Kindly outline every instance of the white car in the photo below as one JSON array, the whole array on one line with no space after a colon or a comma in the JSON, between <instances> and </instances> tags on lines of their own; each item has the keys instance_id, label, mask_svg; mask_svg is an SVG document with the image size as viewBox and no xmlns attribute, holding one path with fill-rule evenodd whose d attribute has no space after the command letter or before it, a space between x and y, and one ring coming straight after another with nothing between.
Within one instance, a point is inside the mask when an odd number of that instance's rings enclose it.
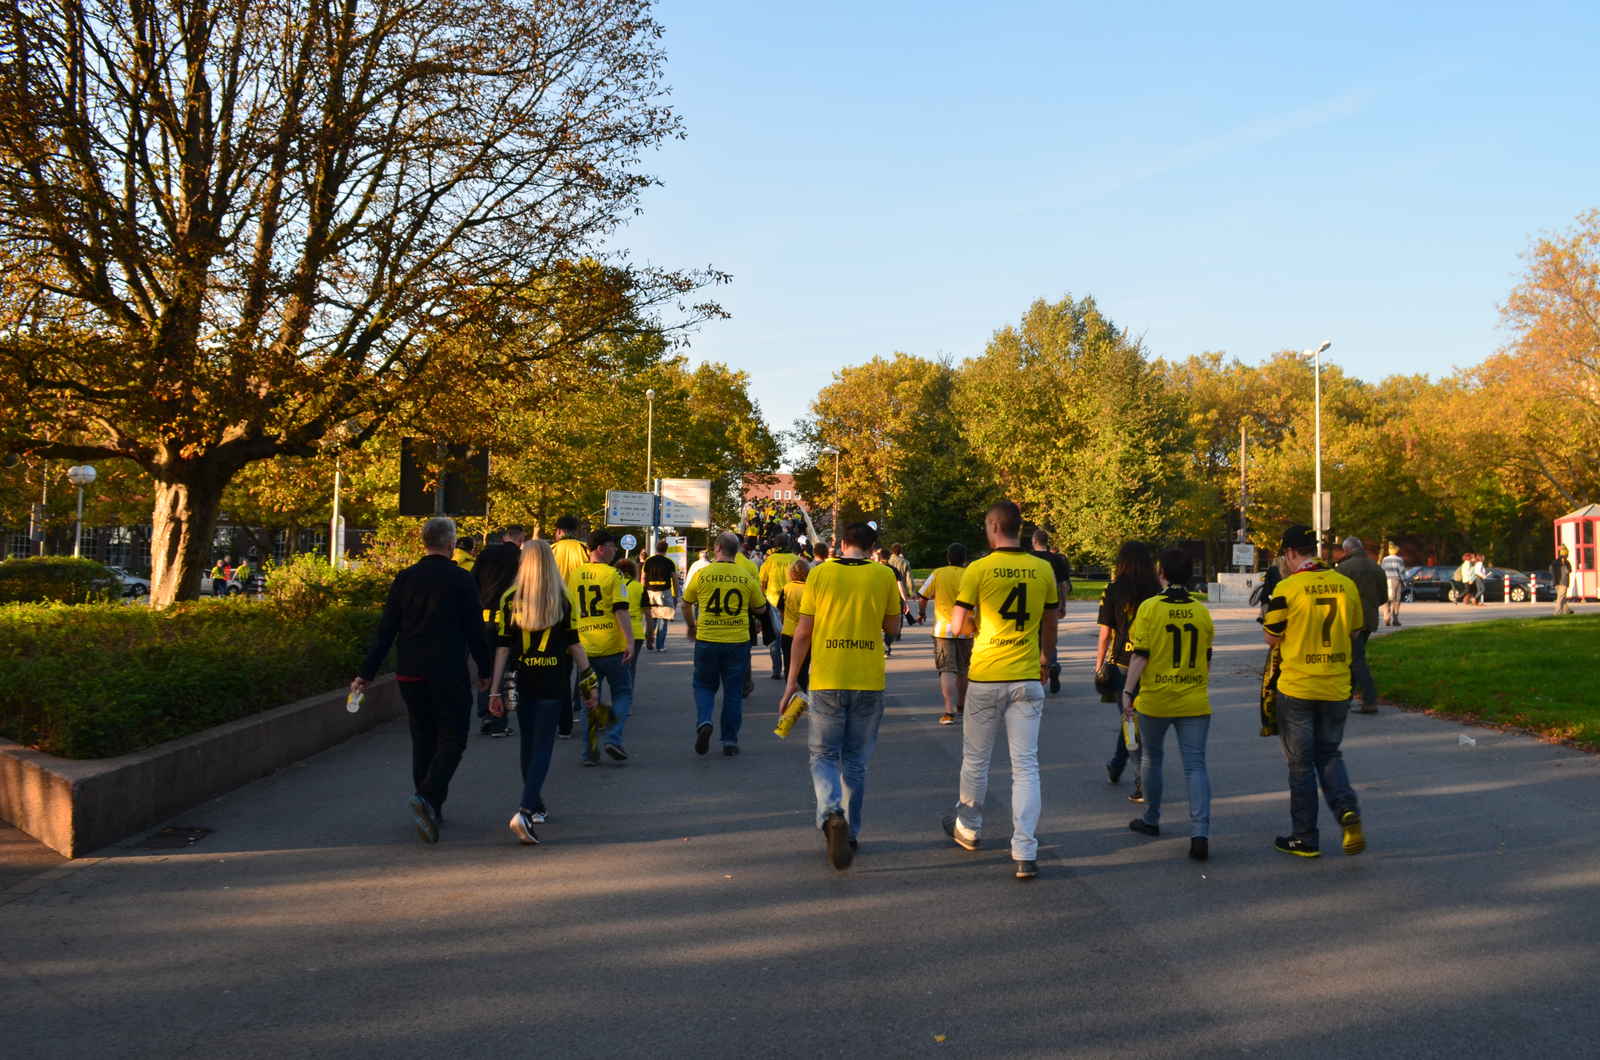
<instances>
[{"instance_id":1,"label":"white car","mask_svg":"<svg viewBox=\"0 0 1600 1060\"><path fill-rule=\"evenodd\" d=\"M121 587L121 596L130 597L148 596L150 592L150 583L148 579L130 573L121 567L113 566L107 566L107 570L117 579Z\"/></svg>"}]
</instances>

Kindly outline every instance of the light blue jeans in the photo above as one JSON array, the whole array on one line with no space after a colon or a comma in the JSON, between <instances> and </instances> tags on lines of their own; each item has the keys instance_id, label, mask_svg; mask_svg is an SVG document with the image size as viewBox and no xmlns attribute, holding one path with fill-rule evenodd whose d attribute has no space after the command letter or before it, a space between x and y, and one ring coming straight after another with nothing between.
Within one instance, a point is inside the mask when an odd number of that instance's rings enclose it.
<instances>
[{"instance_id":1,"label":"light blue jeans","mask_svg":"<svg viewBox=\"0 0 1600 1060\"><path fill-rule=\"evenodd\" d=\"M884 710L884 693L880 691L844 690L812 690L809 694L809 738L810 766L816 798L816 823L819 829L830 812L845 812L851 838L856 838L860 832L867 766L874 750Z\"/></svg>"},{"instance_id":2,"label":"light blue jeans","mask_svg":"<svg viewBox=\"0 0 1600 1060\"><path fill-rule=\"evenodd\" d=\"M1169 728L1175 729L1187 786L1191 837L1209 837L1211 792L1205 758L1206 742L1211 719L1210 715L1187 717L1159 717L1140 713L1138 719L1143 750L1142 783L1146 804L1144 819L1149 825L1159 825L1163 787L1164 739Z\"/></svg>"},{"instance_id":3,"label":"light blue jeans","mask_svg":"<svg viewBox=\"0 0 1600 1060\"><path fill-rule=\"evenodd\" d=\"M1036 860L1037 852L1036 830L1041 811L1042 800L1038 763L1038 740L1045 694L1039 680L1008 682L973 682L969 684L963 723L963 752L956 829L964 838L977 839L981 833L993 750L1000 725L1005 725L1011 762L1013 827L1011 850L1014 860Z\"/></svg>"},{"instance_id":4,"label":"light blue jeans","mask_svg":"<svg viewBox=\"0 0 1600 1060\"><path fill-rule=\"evenodd\" d=\"M632 673L629 667L623 665L621 653L589 657L590 665L602 685L609 685L612 697L611 704L614 721L601 738L605 746L622 746L624 729L630 714L633 695ZM580 742L580 757L587 753L586 745Z\"/></svg>"}]
</instances>

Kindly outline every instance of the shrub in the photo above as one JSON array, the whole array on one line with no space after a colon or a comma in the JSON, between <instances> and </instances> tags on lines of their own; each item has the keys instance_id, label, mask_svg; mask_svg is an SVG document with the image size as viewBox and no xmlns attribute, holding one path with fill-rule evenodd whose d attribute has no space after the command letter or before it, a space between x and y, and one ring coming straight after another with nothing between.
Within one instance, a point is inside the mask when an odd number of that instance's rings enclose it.
<instances>
[{"instance_id":1,"label":"shrub","mask_svg":"<svg viewBox=\"0 0 1600 1060\"><path fill-rule=\"evenodd\" d=\"M31 557L0 561L0 603L29 603L44 602L79 603L108 600L119 594L119 581L104 566L90 559L67 557Z\"/></svg>"},{"instance_id":2,"label":"shrub","mask_svg":"<svg viewBox=\"0 0 1600 1060\"><path fill-rule=\"evenodd\" d=\"M372 564L336 569L321 555L302 554L273 569L268 585L269 596L284 612L298 616L314 614L332 606L381 607L393 578L392 572Z\"/></svg>"},{"instance_id":3,"label":"shrub","mask_svg":"<svg viewBox=\"0 0 1600 1060\"><path fill-rule=\"evenodd\" d=\"M378 620L378 608L336 604L314 612L292 612L274 603L235 599L187 603L159 612L116 604L17 604L0 607L0 734L47 752L73 758L104 757L127 753L342 686L353 676Z\"/></svg>"}]
</instances>

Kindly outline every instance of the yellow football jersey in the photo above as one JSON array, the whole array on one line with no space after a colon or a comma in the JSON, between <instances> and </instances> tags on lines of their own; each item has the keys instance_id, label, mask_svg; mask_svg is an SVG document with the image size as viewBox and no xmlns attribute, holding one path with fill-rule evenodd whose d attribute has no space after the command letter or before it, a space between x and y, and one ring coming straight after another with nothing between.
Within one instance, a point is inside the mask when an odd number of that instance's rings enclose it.
<instances>
[{"instance_id":1,"label":"yellow football jersey","mask_svg":"<svg viewBox=\"0 0 1600 1060\"><path fill-rule=\"evenodd\" d=\"M901 615L901 599L893 570L865 559L842 557L812 569L800 605L800 613L813 618L810 646L810 685L813 690L881 691L885 685L885 666L882 637L884 619Z\"/></svg>"},{"instance_id":2,"label":"yellow football jersey","mask_svg":"<svg viewBox=\"0 0 1600 1060\"><path fill-rule=\"evenodd\" d=\"M552 542L552 549L556 563L564 581L571 585L573 572L580 566L589 560L588 551L584 544L575 538L562 538Z\"/></svg>"},{"instance_id":3,"label":"yellow football jersey","mask_svg":"<svg viewBox=\"0 0 1600 1060\"><path fill-rule=\"evenodd\" d=\"M627 613L629 605L624 581L615 567L600 563L586 562L575 569L567 584L577 605L573 618L585 652L593 657L619 654L624 651L624 640L617 612Z\"/></svg>"},{"instance_id":4,"label":"yellow football jersey","mask_svg":"<svg viewBox=\"0 0 1600 1060\"><path fill-rule=\"evenodd\" d=\"M1040 680L1041 650L1040 631L1044 612L1059 607L1058 592L1051 564L1016 547L1002 547L968 566L962 576L956 606L965 608L979 621L968 678L979 683Z\"/></svg>"},{"instance_id":5,"label":"yellow football jersey","mask_svg":"<svg viewBox=\"0 0 1600 1060\"><path fill-rule=\"evenodd\" d=\"M802 604L806 583L791 581L785 585L783 592L783 621L781 631L782 635L793 636L800 617L800 609Z\"/></svg>"},{"instance_id":6,"label":"yellow football jersey","mask_svg":"<svg viewBox=\"0 0 1600 1060\"><path fill-rule=\"evenodd\" d=\"M951 621L965 568L947 564L932 571L924 582L918 594L921 598L933 601L936 620L932 633L934 637L949 638L955 636L951 632ZM969 639L974 635L970 625L961 635L961 639Z\"/></svg>"},{"instance_id":7,"label":"yellow football jersey","mask_svg":"<svg viewBox=\"0 0 1600 1060\"><path fill-rule=\"evenodd\" d=\"M800 557L796 554L784 552L774 552L768 554L761 566L759 574L768 604L777 607L788 581L790 567Z\"/></svg>"},{"instance_id":8,"label":"yellow football jersey","mask_svg":"<svg viewBox=\"0 0 1600 1060\"><path fill-rule=\"evenodd\" d=\"M644 635L643 608L643 600L644 594L642 586L639 582L623 577L623 583L627 600L633 635L636 641L642 639Z\"/></svg>"},{"instance_id":9,"label":"yellow football jersey","mask_svg":"<svg viewBox=\"0 0 1600 1060\"><path fill-rule=\"evenodd\" d=\"M1358 589L1349 578L1320 564L1288 576L1278 583L1268 603L1263 624L1267 631L1284 639L1281 645L1282 667L1277 686L1280 693L1299 699L1338 702L1351 698L1352 631L1363 628L1363 615Z\"/></svg>"},{"instance_id":10,"label":"yellow football jersey","mask_svg":"<svg viewBox=\"0 0 1600 1060\"><path fill-rule=\"evenodd\" d=\"M1140 606L1130 630L1131 653L1147 658L1146 666L1141 676L1135 706L1139 713L1159 717L1185 717L1211 714L1208 692L1209 670L1215 628L1208 609L1181 586L1170 586L1162 595L1146 599Z\"/></svg>"},{"instance_id":11,"label":"yellow football jersey","mask_svg":"<svg viewBox=\"0 0 1600 1060\"><path fill-rule=\"evenodd\" d=\"M683 596L684 603L697 606L696 640L714 643L744 643L750 640L749 614L751 609L765 603L758 577L745 565L736 562L716 561L699 570L691 580Z\"/></svg>"}]
</instances>

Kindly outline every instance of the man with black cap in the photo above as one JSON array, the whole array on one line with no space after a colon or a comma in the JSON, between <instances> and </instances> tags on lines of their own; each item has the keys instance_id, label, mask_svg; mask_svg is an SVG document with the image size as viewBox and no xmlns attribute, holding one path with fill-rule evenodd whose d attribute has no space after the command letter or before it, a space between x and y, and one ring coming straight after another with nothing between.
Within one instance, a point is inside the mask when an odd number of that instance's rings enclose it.
<instances>
[{"instance_id":1,"label":"man with black cap","mask_svg":"<svg viewBox=\"0 0 1600 1060\"><path fill-rule=\"evenodd\" d=\"M1356 584L1318 559L1316 537L1308 527L1297 525L1286 529L1281 545L1288 573L1275 585L1262 620L1268 643L1279 647L1282 662L1277 687L1277 711L1280 736L1288 765L1293 834L1276 838L1275 847L1282 852L1305 858L1319 857L1317 790L1319 786L1343 833L1342 849L1349 856L1366 849L1357 799L1349 781L1340 747L1350 706L1353 635L1364 628L1362 603Z\"/></svg>"}]
</instances>

